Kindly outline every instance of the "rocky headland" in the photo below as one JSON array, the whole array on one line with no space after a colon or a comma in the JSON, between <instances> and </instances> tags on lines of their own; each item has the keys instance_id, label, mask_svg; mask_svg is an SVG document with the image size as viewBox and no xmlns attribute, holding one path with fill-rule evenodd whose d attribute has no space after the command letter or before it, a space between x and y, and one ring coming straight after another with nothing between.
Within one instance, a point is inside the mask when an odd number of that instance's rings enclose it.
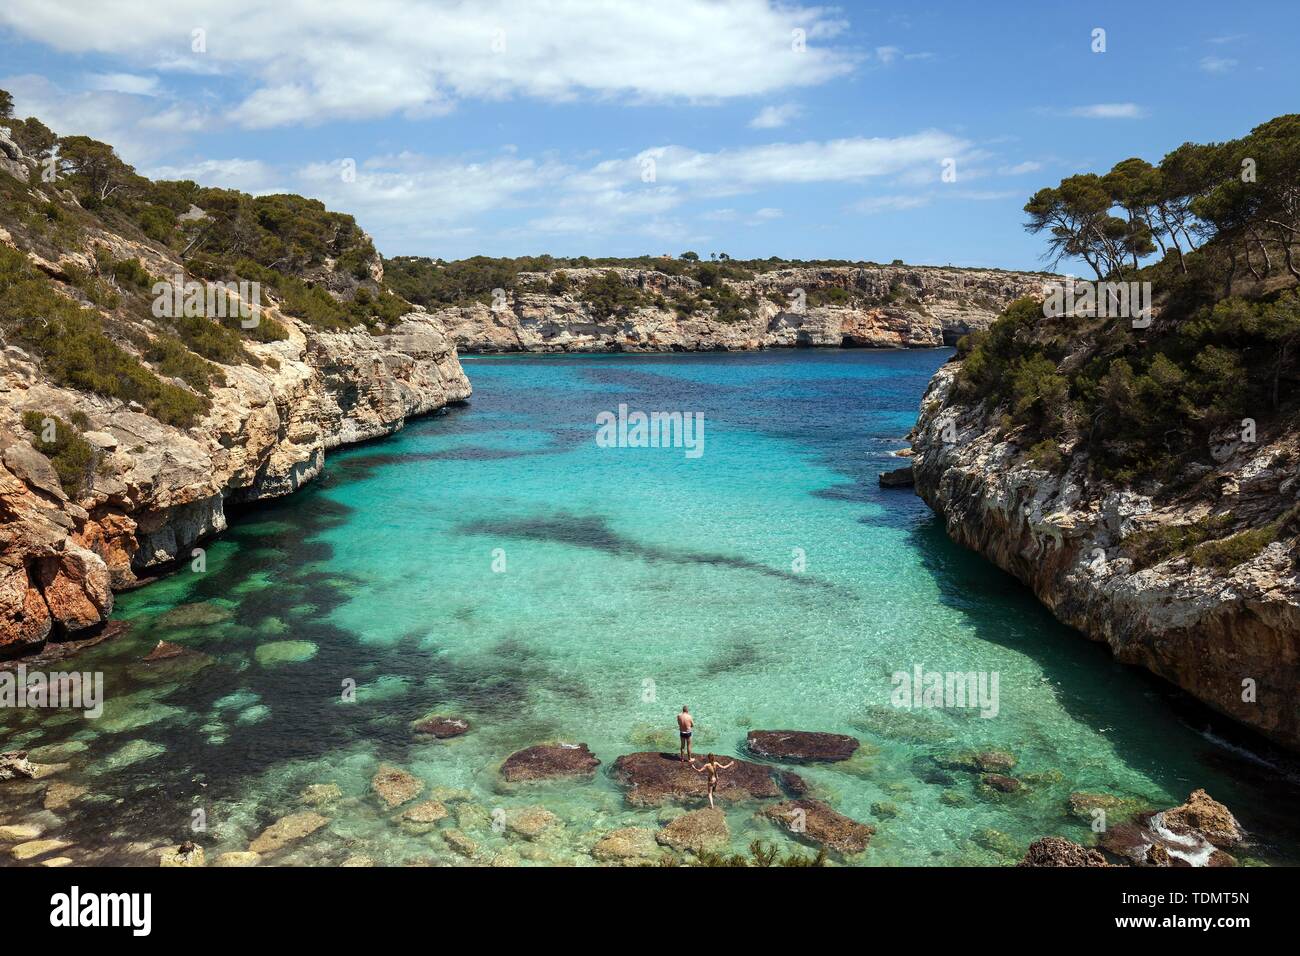
<instances>
[{"instance_id":1,"label":"rocky headland","mask_svg":"<svg viewBox=\"0 0 1300 956\"><path fill-rule=\"evenodd\" d=\"M463 352L637 352L747 350L799 347L925 348L952 345L967 332L987 328L1009 301L1042 289L1043 275L986 269L867 265L814 267L789 266L743 278L717 278L709 288L690 275L675 275L649 268L587 268L519 273L513 286L490 301L428 308ZM605 296L608 282L616 282L626 290L611 303ZM700 295L712 289L726 290L717 303Z\"/></svg>"},{"instance_id":2,"label":"rocky headland","mask_svg":"<svg viewBox=\"0 0 1300 956\"><path fill-rule=\"evenodd\" d=\"M0 220L0 255L6 255L6 321L0 333L0 658L41 650L46 641L80 637L109 619L115 590L131 587L178 562L190 562L195 546L226 529L226 505L288 495L320 474L329 449L390 434L411 418L468 398L471 388L440 321L409 305L389 322L326 330L292 313L268 290L259 313L263 328L280 330L272 341L244 338L223 361L189 351L147 306L147 288L155 281L192 273L194 264L119 218L111 222L85 210L72 190L41 183L36 162L5 137L0 183L16 209L36 208L65 228L54 237L24 219ZM123 373L202 409L188 421L78 383L96 361L93 351L114 348ZM331 258L301 271L303 288L320 287L342 302L362 289L382 289L382 262L359 232L368 256L348 273ZM43 356L45 342L30 324L53 321L18 300L20 291L75 310L64 321L85 334L87 341L58 338ZM66 458L81 449L76 488L51 458ZM190 384L175 369L206 368L209 381ZM38 449L32 426L50 429L49 456ZM51 374L52 364L82 363L66 374Z\"/></svg>"},{"instance_id":3,"label":"rocky headland","mask_svg":"<svg viewBox=\"0 0 1300 956\"><path fill-rule=\"evenodd\" d=\"M949 535L1024 582L1060 620L1110 647L1117 659L1143 667L1179 686L1201 701L1291 749L1300 749L1300 713L1295 704L1300 681L1300 575L1297 536L1288 530L1226 569L1198 559L1187 549L1175 550L1145 567L1134 555L1139 544L1226 512L1235 519L1219 533L1226 539L1244 527L1263 527L1300 502L1300 435L1287 429L1246 443L1233 431L1221 434L1210 465L1189 465L1176 490L1165 484L1135 487L1096 475L1083 448L1065 444L1062 464L1051 468L1034 449L1035 442L1005 424L1002 409L961 397L955 386L963 363L951 362L938 371L926 392L913 438L915 490L942 518Z\"/></svg>"}]
</instances>

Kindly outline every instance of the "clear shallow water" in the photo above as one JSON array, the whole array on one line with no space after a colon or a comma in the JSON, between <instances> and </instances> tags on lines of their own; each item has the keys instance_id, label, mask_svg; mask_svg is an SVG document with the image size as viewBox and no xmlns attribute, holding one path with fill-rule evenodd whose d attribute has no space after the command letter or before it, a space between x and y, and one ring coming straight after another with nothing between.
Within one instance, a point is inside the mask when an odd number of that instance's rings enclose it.
<instances>
[{"instance_id":1,"label":"clear shallow water","mask_svg":"<svg viewBox=\"0 0 1300 956\"><path fill-rule=\"evenodd\" d=\"M630 809L605 772L620 753L677 747L672 716L685 702L698 718L697 750L740 756L748 728L796 728L854 734L865 746L850 763L799 769L820 798L878 831L861 864L1009 864L1039 835L1062 834L1089 843L1089 827L1066 813L1071 791L1107 792L1167 808L1204 786L1262 838L1252 856L1263 863L1295 860L1294 794L1270 771L1206 739L1203 714L1054 621L1018 583L951 543L923 503L909 492L879 490L875 474L892 466L941 352L779 352L737 355L466 358L475 393L471 404L414 424L393 438L332 455L322 480L289 499L247 511L208 551L206 573L183 572L119 599L117 615L135 625L127 635L84 652L74 666L105 671L110 699L103 719L11 713L4 746L26 745L73 764L61 778L90 787L88 797L51 817L81 847L188 838L194 809L206 812L208 854L239 849L278 816L303 809L296 797L306 784L337 783L345 794L328 828L277 859L290 863L337 863L358 852L383 863L460 861L437 835L404 832L368 792L380 761L396 763L434 785L467 790L478 810L461 810L461 825L481 846L476 860L589 863L593 840L617 826L658 826L657 811ZM623 402L635 409L705 413L705 454L689 460L680 449L597 448L595 417ZM890 707L892 672L924 670L998 673L999 716L982 720L974 710L899 711ZM510 752L546 740L585 741L604 764L594 780L505 790L495 769ZM935 756L990 746L1016 754L1015 776L1037 782L1028 792L992 800L968 773L939 770ZM185 680L152 680L136 663L161 639L210 654L215 663ZM493 832L485 819L496 807L547 806L565 825L535 844ZM468 716L475 729L449 742L415 738L409 723L430 711ZM757 837L795 846L745 805L727 808L735 850ZM339 699L348 681L358 686L355 704Z\"/></svg>"}]
</instances>

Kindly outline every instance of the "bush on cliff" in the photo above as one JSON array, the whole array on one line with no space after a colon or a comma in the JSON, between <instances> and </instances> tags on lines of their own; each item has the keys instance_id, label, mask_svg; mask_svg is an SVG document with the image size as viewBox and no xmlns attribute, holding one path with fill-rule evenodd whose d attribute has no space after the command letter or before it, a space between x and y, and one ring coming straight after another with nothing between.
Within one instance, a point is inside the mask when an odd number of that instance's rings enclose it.
<instances>
[{"instance_id":1,"label":"bush on cliff","mask_svg":"<svg viewBox=\"0 0 1300 956\"><path fill-rule=\"evenodd\" d=\"M74 500L90 481L97 463L95 449L82 437L78 428L71 423L51 413L28 411L22 415L22 424L33 436L31 444L51 461L65 494ZM81 424L86 424L83 416Z\"/></svg>"},{"instance_id":2,"label":"bush on cliff","mask_svg":"<svg viewBox=\"0 0 1300 956\"><path fill-rule=\"evenodd\" d=\"M57 383L128 402L137 401L147 412L167 424L191 426L210 405L205 398L162 380L138 358L110 339L100 318L54 290L51 280L34 269L22 253L0 245L0 324L8 336L38 355L45 372Z\"/></svg>"}]
</instances>

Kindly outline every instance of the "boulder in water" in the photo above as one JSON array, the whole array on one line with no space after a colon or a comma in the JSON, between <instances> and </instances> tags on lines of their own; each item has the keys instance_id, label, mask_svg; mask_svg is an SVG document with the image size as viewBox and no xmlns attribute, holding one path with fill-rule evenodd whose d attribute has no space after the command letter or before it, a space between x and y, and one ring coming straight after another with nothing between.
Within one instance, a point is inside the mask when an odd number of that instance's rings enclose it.
<instances>
[{"instance_id":1,"label":"boulder in water","mask_svg":"<svg viewBox=\"0 0 1300 956\"><path fill-rule=\"evenodd\" d=\"M501 766L501 776L507 782L514 783L580 776L591 776L600 762L589 750L585 743L539 744L511 754Z\"/></svg>"},{"instance_id":2,"label":"boulder in water","mask_svg":"<svg viewBox=\"0 0 1300 956\"><path fill-rule=\"evenodd\" d=\"M250 843L248 851L261 854L274 853L289 844L300 840L315 832L328 823L330 819L317 813L308 811L285 816L269 827Z\"/></svg>"},{"instance_id":3,"label":"boulder in water","mask_svg":"<svg viewBox=\"0 0 1300 956\"><path fill-rule=\"evenodd\" d=\"M1025 856L1017 866L1024 867L1106 867L1110 866L1101 852L1095 849L1082 847L1065 838L1057 836L1039 838L1030 845Z\"/></svg>"},{"instance_id":4,"label":"boulder in water","mask_svg":"<svg viewBox=\"0 0 1300 956\"><path fill-rule=\"evenodd\" d=\"M689 803L707 799L706 775L681 762L677 754L649 752L639 752L621 756L613 764L612 772L615 779L627 788L626 799L632 806L656 806L669 802ZM715 799L732 802L748 799L774 798L780 796L771 768L732 757L722 757L721 761L733 764L731 768L719 772L719 781ZM695 759L698 767L702 758L697 755Z\"/></svg>"},{"instance_id":5,"label":"boulder in water","mask_svg":"<svg viewBox=\"0 0 1300 956\"><path fill-rule=\"evenodd\" d=\"M416 733L431 736L440 739L446 739L462 735L468 732L470 728L469 721L460 717L430 714L415 722L412 727Z\"/></svg>"},{"instance_id":6,"label":"boulder in water","mask_svg":"<svg viewBox=\"0 0 1300 956\"><path fill-rule=\"evenodd\" d=\"M640 863L655 857L659 852L655 831L649 828L639 827L626 827L606 833L592 848L591 856L598 861L609 863Z\"/></svg>"},{"instance_id":7,"label":"boulder in water","mask_svg":"<svg viewBox=\"0 0 1300 956\"><path fill-rule=\"evenodd\" d=\"M782 801L767 808L761 814L775 822L796 838L844 854L855 854L866 850L876 828L852 819L836 811L823 801L812 799Z\"/></svg>"},{"instance_id":8,"label":"boulder in water","mask_svg":"<svg viewBox=\"0 0 1300 956\"><path fill-rule=\"evenodd\" d=\"M763 759L798 763L847 761L861 745L857 739L847 735L829 733L791 730L751 730L747 736L747 746L751 753Z\"/></svg>"},{"instance_id":9,"label":"boulder in water","mask_svg":"<svg viewBox=\"0 0 1300 956\"><path fill-rule=\"evenodd\" d=\"M689 850L696 853L717 849L725 845L731 836L723 811L716 808L706 808L681 814L661 828L654 838L659 844L677 850Z\"/></svg>"},{"instance_id":10,"label":"boulder in water","mask_svg":"<svg viewBox=\"0 0 1300 956\"><path fill-rule=\"evenodd\" d=\"M378 770L372 779L372 789L390 810L413 799L421 793L425 786L424 782L403 769L384 763Z\"/></svg>"},{"instance_id":11,"label":"boulder in water","mask_svg":"<svg viewBox=\"0 0 1300 956\"><path fill-rule=\"evenodd\" d=\"M1186 802L1178 807L1164 812L1163 819L1165 826L1176 833L1193 831L1199 833L1208 841L1220 849L1238 846L1244 841L1245 835L1240 825L1228 808L1211 798L1204 789L1197 789L1191 794Z\"/></svg>"}]
</instances>

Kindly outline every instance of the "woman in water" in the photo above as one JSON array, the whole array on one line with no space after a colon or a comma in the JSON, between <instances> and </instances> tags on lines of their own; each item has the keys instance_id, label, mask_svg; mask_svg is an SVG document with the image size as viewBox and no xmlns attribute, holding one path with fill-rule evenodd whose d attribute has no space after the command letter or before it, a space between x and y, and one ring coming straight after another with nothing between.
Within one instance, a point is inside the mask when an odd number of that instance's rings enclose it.
<instances>
[{"instance_id":1,"label":"woman in water","mask_svg":"<svg viewBox=\"0 0 1300 956\"><path fill-rule=\"evenodd\" d=\"M714 796L718 782L718 771L730 769L734 766L734 762L723 765L718 762L716 756L711 753L707 755L707 762L701 767L696 767L692 759L691 766L697 773L708 772L707 791L710 808L714 808Z\"/></svg>"}]
</instances>

